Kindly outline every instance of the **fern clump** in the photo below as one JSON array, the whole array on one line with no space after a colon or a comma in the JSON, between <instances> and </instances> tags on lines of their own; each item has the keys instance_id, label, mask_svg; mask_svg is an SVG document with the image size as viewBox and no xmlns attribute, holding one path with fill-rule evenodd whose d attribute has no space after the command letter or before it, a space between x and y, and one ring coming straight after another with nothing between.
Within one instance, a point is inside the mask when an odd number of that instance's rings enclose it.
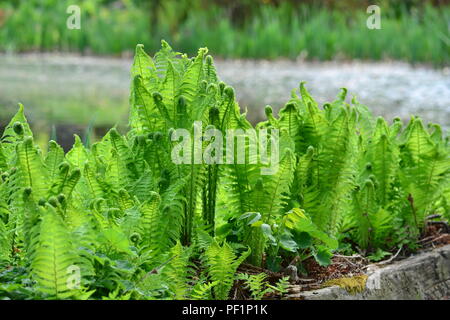
<instances>
[{"instance_id":1,"label":"fern clump","mask_svg":"<svg viewBox=\"0 0 450 320\"><path fill-rule=\"evenodd\" d=\"M393 250L399 246L415 248L431 214L443 220L450 218L450 142L438 125L424 126L419 117L413 117L405 127L398 119L392 123L372 117L369 110L354 98L347 103L347 90L342 90L334 101L321 107L310 95L303 82L276 116L268 105L266 111L267 120L254 125L241 113L234 90L221 81L216 73L212 57L202 48L194 59L176 52L164 41L161 49L152 59L138 44L131 72L129 131L122 134L114 127L101 139L88 146L77 135L72 149L66 154L56 141L50 141L45 151L36 145L22 106L6 128L0 141L0 298L161 299L228 299L237 280L244 282L253 299L261 299L268 293L284 293L288 286L286 278L276 285L268 285L264 275L238 275L243 261L278 272L291 261L301 262L312 256L322 265L329 264L334 251L344 246L368 254ZM268 172L266 164L255 161L249 132L256 132L254 139L267 136L266 159L277 156L276 169ZM173 161L178 141L173 139L176 129L183 129L187 136L202 135L202 140L188 139L178 162ZM238 133L232 138L245 142L225 154L214 150L217 145L228 145L224 135L231 130ZM209 163L195 160L206 152L215 160ZM239 161L239 149L246 152L243 161ZM221 161L222 156L238 160L229 162Z\"/></svg>"}]
</instances>

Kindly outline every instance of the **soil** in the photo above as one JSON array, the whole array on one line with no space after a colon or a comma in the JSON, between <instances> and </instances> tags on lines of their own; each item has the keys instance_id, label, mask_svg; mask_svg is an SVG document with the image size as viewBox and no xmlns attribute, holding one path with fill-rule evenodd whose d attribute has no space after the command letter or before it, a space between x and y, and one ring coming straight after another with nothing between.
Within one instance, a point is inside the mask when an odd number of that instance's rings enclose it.
<instances>
[{"instance_id":1,"label":"soil","mask_svg":"<svg viewBox=\"0 0 450 320\"><path fill-rule=\"evenodd\" d=\"M429 222L426 230L419 242L424 249L429 248L433 248L440 247L445 245L450 244L450 229L448 224L444 222L440 222L432 221L434 222Z\"/></svg>"}]
</instances>

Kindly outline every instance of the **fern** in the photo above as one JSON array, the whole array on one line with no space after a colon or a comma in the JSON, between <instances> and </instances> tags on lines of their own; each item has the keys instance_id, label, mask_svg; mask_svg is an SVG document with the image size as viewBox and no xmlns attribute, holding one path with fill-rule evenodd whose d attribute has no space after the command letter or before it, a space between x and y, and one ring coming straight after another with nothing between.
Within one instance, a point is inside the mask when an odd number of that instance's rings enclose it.
<instances>
[{"instance_id":1,"label":"fern","mask_svg":"<svg viewBox=\"0 0 450 320\"><path fill-rule=\"evenodd\" d=\"M227 299L234 282L236 270L239 266L247 257L250 253L250 251L245 252L237 259L231 247L225 242L221 247L217 242L213 242L209 248L205 252L206 263L208 268L208 273L212 282L217 282L217 286L213 287L214 297L219 300L223 300Z\"/></svg>"},{"instance_id":2,"label":"fern","mask_svg":"<svg viewBox=\"0 0 450 320\"><path fill-rule=\"evenodd\" d=\"M0 220L0 266L5 264L9 262L11 257L11 238L9 233L8 232L7 227L1 219Z\"/></svg>"},{"instance_id":3,"label":"fern","mask_svg":"<svg viewBox=\"0 0 450 320\"><path fill-rule=\"evenodd\" d=\"M267 274L263 273L259 273L261 274L253 275L243 274L239 274L238 278L239 280L243 280L245 284L245 288L249 290L251 294L251 298L254 300L261 300L264 296L266 294L273 291L272 290L272 289L267 287L265 282L267 278Z\"/></svg>"},{"instance_id":4,"label":"fern","mask_svg":"<svg viewBox=\"0 0 450 320\"><path fill-rule=\"evenodd\" d=\"M320 107L307 91L304 83L291 92L291 98L276 116L268 105L265 110L266 120L253 126L241 111L234 90L219 79L212 59L203 48L191 59L174 51L165 41L153 58L146 54L142 45L137 46L131 73L129 132L122 135L115 127L97 142L85 146L77 135L72 149L66 154L56 142L50 141L45 155L35 144L22 105L5 130L0 143L0 263L21 271L17 279L8 280L21 297L71 298L182 299L227 299L236 280L238 267L243 261L276 271L297 257L313 257L322 265L330 264L333 251L342 249L344 245L373 256L396 247L418 248L417 240L425 228L427 216L437 214L448 221L450 214L450 140L436 123L425 127L420 119L413 117L405 129L398 118L390 124L381 118L374 119L368 109L353 98L350 104L346 102L347 89L342 89L335 100ZM205 164L192 161L178 165L171 160L176 141L171 140L175 127L203 135L213 128L226 135L230 129L236 133L235 141L244 140L245 161ZM256 276L240 275L255 299L286 292L288 284L286 278L271 286L261 274ZM249 130L257 130L257 139L268 133L269 157L279 152L279 162L271 163L273 172L251 152L250 139L254 139ZM212 149L214 141L206 137L200 142L192 141L185 153L200 155ZM68 280L73 279L70 266L78 266L82 276L80 287L72 289ZM238 160L238 148L224 139L228 153ZM35 282L21 282L27 272ZM195 127L196 121L202 121L202 126Z\"/></svg>"},{"instance_id":5,"label":"fern","mask_svg":"<svg viewBox=\"0 0 450 320\"><path fill-rule=\"evenodd\" d=\"M24 141L19 143L16 148L17 155L16 162L16 166L21 178L21 187L31 187L38 198L44 198L48 187L48 182L47 173L44 169L44 165L39 150L34 146L32 137L28 137L24 139Z\"/></svg>"},{"instance_id":6,"label":"fern","mask_svg":"<svg viewBox=\"0 0 450 320\"><path fill-rule=\"evenodd\" d=\"M162 220L160 215L159 208L160 202L161 200L159 195L152 191L149 195L149 199L141 205L140 210L142 214L141 221L142 221L141 228L143 235L143 239L149 246L153 250L155 255L166 250L168 244L170 247L170 243L167 243L167 236L161 233L162 230L160 225Z\"/></svg>"},{"instance_id":7,"label":"fern","mask_svg":"<svg viewBox=\"0 0 450 320\"><path fill-rule=\"evenodd\" d=\"M183 248L179 241L170 251L170 258L172 259L165 268L163 274L168 280L170 290L172 291L175 299L186 299L188 295L188 290L189 288L188 283L190 275L190 269L189 262L190 254L189 249Z\"/></svg>"},{"instance_id":8,"label":"fern","mask_svg":"<svg viewBox=\"0 0 450 320\"><path fill-rule=\"evenodd\" d=\"M83 168L83 167L89 156L88 152L83 145L81 140L79 136L75 135L75 142L73 148L67 153L66 158L71 164L78 168Z\"/></svg>"},{"instance_id":9,"label":"fern","mask_svg":"<svg viewBox=\"0 0 450 320\"><path fill-rule=\"evenodd\" d=\"M29 126L26 118L24 114L24 106L21 104L19 104L19 110L11 120L4 130L3 135L1 139L2 143L2 147L4 148L5 156L9 157L8 161L12 159L10 157L14 155L13 151L17 143L21 141L25 137L32 137L33 134Z\"/></svg>"},{"instance_id":10,"label":"fern","mask_svg":"<svg viewBox=\"0 0 450 320\"><path fill-rule=\"evenodd\" d=\"M413 119L407 129L407 139L402 156L404 170L401 176L402 180L402 184L409 195L409 199L411 207L410 218L418 229L423 227L426 215L431 203L441 196L442 189L449 174L450 160L448 156L448 151L444 149L441 144L435 144L431 139L428 132L424 128L420 119Z\"/></svg>"},{"instance_id":11,"label":"fern","mask_svg":"<svg viewBox=\"0 0 450 320\"><path fill-rule=\"evenodd\" d=\"M50 183L51 186L55 183L56 177L59 171L61 163L64 162L65 158L64 150L54 141L50 141L49 143L49 147L47 155L45 158L45 165L48 171L48 175Z\"/></svg>"},{"instance_id":12,"label":"fern","mask_svg":"<svg viewBox=\"0 0 450 320\"><path fill-rule=\"evenodd\" d=\"M42 214L42 220L39 226L39 234L33 242L31 251L33 251L31 265L32 275L37 281L39 290L47 294L51 297L59 299L71 297L76 293L74 289L70 287L70 268L78 265L78 259L73 250L73 244L70 240L71 238L61 219L57 214L54 208L47 206Z\"/></svg>"},{"instance_id":13,"label":"fern","mask_svg":"<svg viewBox=\"0 0 450 320\"><path fill-rule=\"evenodd\" d=\"M382 206L386 206L388 202L394 180L395 180L399 162L398 148L392 138L390 138L390 131L384 119L378 118L374 135L371 142L372 147L367 149L367 159L372 165L372 171L377 182L377 196Z\"/></svg>"},{"instance_id":14,"label":"fern","mask_svg":"<svg viewBox=\"0 0 450 320\"><path fill-rule=\"evenodd\" d=\"M190 297L193 300L211 300L212 298L212 291L213 287L217 286L219 284L216 282L209 282L205 283L199 282L193 287Z\"/></svg>"},{"instance_id":15,"label":"fern","mask_svg":"<svg viewBox=\"0 0 450 320\"><path fill-rule=\"evenodd\" d=\"M3 143L0 142L0 172L3 172L8 170L8 160L4 152L3 147Z\"/></svg>"}]
</instances>

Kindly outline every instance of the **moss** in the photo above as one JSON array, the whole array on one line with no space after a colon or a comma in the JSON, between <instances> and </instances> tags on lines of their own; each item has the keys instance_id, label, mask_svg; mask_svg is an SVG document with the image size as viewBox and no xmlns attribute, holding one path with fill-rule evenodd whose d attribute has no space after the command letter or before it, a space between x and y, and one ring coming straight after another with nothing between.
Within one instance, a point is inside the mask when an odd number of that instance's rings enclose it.
<instances>
[{"instance_id":1,"label":"moss","mask_svg":"<svg viewBox=\"0 0 450 320\"><path fill-rule=\"evenodd\" d=\"M346 290L347 292L351 294L355 294L364 291L368 275L357 275L359 276L349 277L344 277L342 278L329 280L324 283L323 287L336 286L338 286Z\"/></svg>"}]
</instances>

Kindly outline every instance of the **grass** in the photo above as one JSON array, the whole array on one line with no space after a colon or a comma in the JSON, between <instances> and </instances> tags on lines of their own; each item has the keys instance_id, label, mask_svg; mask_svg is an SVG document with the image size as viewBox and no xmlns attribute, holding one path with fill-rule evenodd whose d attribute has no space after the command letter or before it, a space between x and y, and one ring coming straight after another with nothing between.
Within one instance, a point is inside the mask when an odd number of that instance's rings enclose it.
<instances>
[{"instance_id":1,"label":"grass","mask_svg":"<svg viewBox=\"0 0 450 320\"><path fill-rule=\"evenodd\" d=\"M228 58L266 58L273 59L281 57L294 58L301 56L311 59L327 60L339 58L376 60L391 59L447 65L450 59L450 40L448 22L450 18L450 6L436 8L426 5L420 9L399 11L386 7L381 10L382 30L369 30L366 26L367 15L365 10L354 9L350 11L321 9L308 6L293 7L288 4L277 7L264 5L239 25L232 23L226 10L211 5L208 10L188 9L184 20L175 14L163 14L154 27L150 28L151 20L148 16L148 9L141 8L129 1L123 1L123 8L101 5L92 0L79 2L82 14L80 30L69 30L66 26L66 8L72 2L48 0L44 2L29 0L14 8L6 4L2 6L5 18L0 33L0 50L18 52L34 50L41 51L70 51L99 54L119 54L132 50L134 43L142 43L153 52L159 47L159 38L165 38L187 54L194 54L198 47L206 46L217 56Z\"/></svg>"}]
</instances>

